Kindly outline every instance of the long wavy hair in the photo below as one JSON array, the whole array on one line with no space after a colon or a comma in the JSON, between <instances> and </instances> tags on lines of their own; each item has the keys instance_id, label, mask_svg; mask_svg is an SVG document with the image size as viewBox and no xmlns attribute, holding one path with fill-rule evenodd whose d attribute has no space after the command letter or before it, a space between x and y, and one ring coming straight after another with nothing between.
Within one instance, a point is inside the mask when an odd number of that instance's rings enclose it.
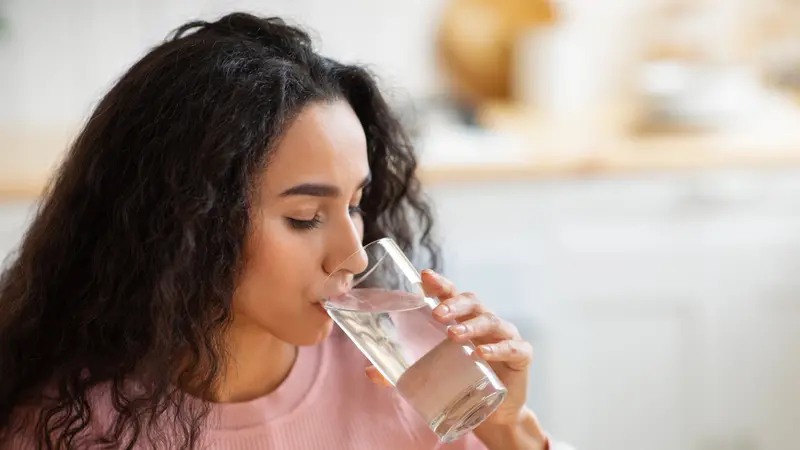
<instances>
[{"instance_id":1,"label":"long wavy hair","mask_svg":"<svg viewBox=\"0 0 800 450\"><path fill-rule=\"evenodd\" d=\"M93 388L108 386L115 411L112 426L91 445L131 449L137 443L159 448L197 449L210 406L174 387L183 379L209 399L220 379L226 356L222 342L231 320L232 294L243 265L243 246L250 228L249 213L257 179L268 163L277 140L300 111L310 103L343 100L352 106L366 133L372 180L363 197L365 241L391 236L416 260L436 268L439 264L438 251L431 238L432 216L415 175L416 162L412 146L369 73L362 67L342 64L317 53L305 32L278 19L234 12L214 22L194 21L182 26L130 68L99 103L52 180L17 251L10 258L0 280L0 444L25 429L42 449L75 449L87 445L84 439L97 416L91 401ZM26 425L17 425L17 411L27 405L36 405ZM174 429L164 432L167 421Z\"/></svg>"}]
</instances>

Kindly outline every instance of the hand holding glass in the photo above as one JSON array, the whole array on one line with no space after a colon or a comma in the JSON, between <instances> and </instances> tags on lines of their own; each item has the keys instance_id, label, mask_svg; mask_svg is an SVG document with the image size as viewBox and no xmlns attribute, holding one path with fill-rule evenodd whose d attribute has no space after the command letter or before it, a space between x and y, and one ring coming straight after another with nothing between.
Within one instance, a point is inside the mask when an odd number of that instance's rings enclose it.
<instances>
[{"instance_id":1,"label":"hand holding glass","mask_svg":"<svg viewBox=\"0 0 800 450\"><path fill-rule=\"evenodd\" d=\"M486 362L479 357L473 344L452 342L447 335L447 326L436 321L431 312L440 302L424 294L420 275L400 249L391 239L386 238L370 243L339 266L354 267L352 258L359 258L365 267L360 273L352 274L344 270L337 270L329 277L325 288L326 296L323 305L333 319L382 375L397 389L400 394L424 419L442 442L450 442L459 438L479 425L501 404L506 395L506 389Z\"/></svg>"}]
</instances>

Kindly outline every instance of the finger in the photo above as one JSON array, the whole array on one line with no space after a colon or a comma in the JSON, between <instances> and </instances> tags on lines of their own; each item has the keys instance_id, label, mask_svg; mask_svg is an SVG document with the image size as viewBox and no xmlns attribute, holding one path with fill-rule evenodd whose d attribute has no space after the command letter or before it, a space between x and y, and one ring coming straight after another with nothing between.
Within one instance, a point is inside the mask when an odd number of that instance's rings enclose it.
<instances>
[{"instance_id":1,"label":"finger","mask_svg":"<svg viewBox=\"0 0 800 450\"><path fill-rule=\"evenodd\" d=\"M523 370L529 366L533 359L533 350L531 344L526 341L520 340L511 339L492 344L486 344L478 346L478 351L481 357L488 361L505 362L507 366L515 370Z\"/></svg>"},{"instance_id":2,"label":"finger","mask_svg":"<svg viewBox=\"0 0 800 450\"><path fill-rule=\"evenodd\" d=\"M450 280L429 269L422 272L422 285L426 295L438 298L440 301L455 296L457 292L454 284Z\"/></svg>"},{"instance_id":3,"label":"finger","mask_svg":"<svg viewBox=\"0 0 800 450\"><path fill-rule=\"evenodd\" d=\"M455 320L466 320L486 312L483 306L477 298L475 294L467 292L452 297L444 300L434 308L433 313L444 321Z\"/></svg>"},{"instance_id":4,"label":"finger","mask_svg":"<svg viewBox=\"0 0 800 450\"><path fill-rule=\"evenodd\" d=\"M367 366L365 369L365 374L369 380L376 384L383 386L391 386L391 384L378 370L378 369L373 366Z\"/></svg>"},{"instance_id":5,"label":"finger","mask_svg":"<svg viewBox=\"0 0 800 450\"><path fill-rule=\"evenodd\" d=\"M514 325L500 318L492 312L485 312L475 317L464 321L459 324L448 327L449 334L459 341L483 338L494 338L502 340L516 340L521 338L517 329Z\"/></svg>"}]
</instances>

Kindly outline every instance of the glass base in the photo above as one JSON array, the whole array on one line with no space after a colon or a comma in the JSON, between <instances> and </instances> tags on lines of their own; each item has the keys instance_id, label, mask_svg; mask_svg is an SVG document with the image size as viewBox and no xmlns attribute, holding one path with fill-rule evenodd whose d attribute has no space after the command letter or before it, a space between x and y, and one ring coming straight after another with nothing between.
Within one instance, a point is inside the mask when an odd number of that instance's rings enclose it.
<instances>
[{"instance_id":1,"label":"glass base","mask_svg":"<svg viewBox=\"0 0 800 450\"><path fill-rule=\"evenodd\" d=\"M431 429L439 436L439 440L444 443L448 443L457 440L475 428L497 409L504 400L507 393L506 389L497 389L489 380L485 379L472 386L462 396L452 403L438 416L430 423Z\"/></svg>"}]
</instances>

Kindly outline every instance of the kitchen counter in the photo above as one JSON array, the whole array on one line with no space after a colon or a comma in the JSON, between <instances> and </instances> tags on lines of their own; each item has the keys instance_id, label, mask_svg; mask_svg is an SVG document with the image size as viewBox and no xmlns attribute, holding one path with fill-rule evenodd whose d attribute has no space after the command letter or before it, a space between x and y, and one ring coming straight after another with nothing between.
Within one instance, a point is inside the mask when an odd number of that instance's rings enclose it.
<instances>
[{"instance_id":1,"label":"kitchen counter","mask_svg":"<svg viewBox=\"0 0 800 450\"><path fill-rule=\"evenodd\" d=\"M596 117L578 121L562 121L506 105L495 105L484 108L477 120L489 130L516 138L496 145L486 144L482 151L495 154L464 164L458 152L462 149L454 148L450 157L438 157L433 163L424 165L421 175L429 183L452 181L564 178L591 176L609 176L632 173L655 173L671 171L729 169L763 169L800 167L800 110L792 104L781 104L771 113L758 114L750 121L714 132L659 130L654 128L636 133L630 106L611 109Z\"/></svg>"},{"instance_id":2,"label":"kitchen counter","mask_svg":"<svg viewBox=\"0 0 800 450\"><path fill-rule=\"evenodd\" d=\"M420 174L425 183L432 183L474 181L494 181L551 178L570 178L588 176L612 176L620 174L641 173L657 173L671 171L729 169L759 169L800 167L800 150L770 151L735 152L715 151L697 151L690 147L664 151L648 151L634 152L626 150L591 153L577 155L543 154L515 163L509 162L477 165L439 164L420 168Z\"/></svg>"},{"instance_id":3,"label":"kitchen counter","mask_svg":"<svg viewBox=\"0 0 800 450\"><path fill-rule=\"evenodd\" d=\"M452 142L455 131L443 138L423 140L420 146L421 158L420 176L426 184L453 182L519 180L549 178L569 178L589 176L613 176L621 174L695 170L734 169L764 169L800 167L800 119L793 117L782 122L770 121L769 128L754 128L723 133L685 133L667 132L633 135L614 114L606 114L604 121L593 121L561 123L505 106L487 107L480 116L480 122L495 136L515 136L510 140L496 139L470 140L469 136L460 138L473 144L471 150ZM45 186L45 176L15 173L0 180L0 201L26 200L37 197ZM32 154L22 147L17 154ZM56 160L52 154L46 160Z\"/></svg>"}]
</instances>

